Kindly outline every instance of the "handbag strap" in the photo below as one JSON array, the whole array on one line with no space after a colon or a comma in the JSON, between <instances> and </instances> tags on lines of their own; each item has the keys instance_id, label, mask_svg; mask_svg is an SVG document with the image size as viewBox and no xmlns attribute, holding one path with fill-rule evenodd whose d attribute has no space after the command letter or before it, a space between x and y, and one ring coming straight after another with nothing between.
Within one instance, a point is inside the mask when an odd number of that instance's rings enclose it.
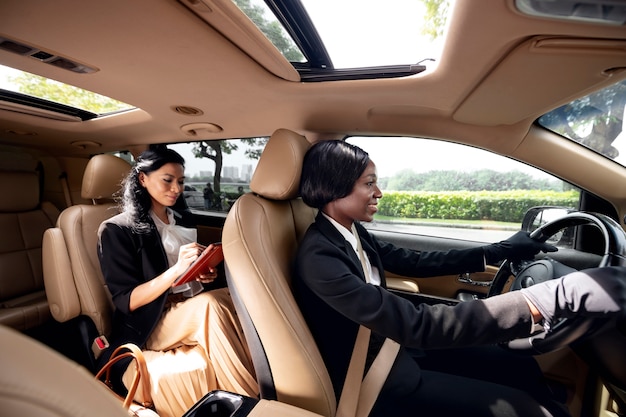
<instances>
[{"instance_id":1,"label":"handbag strap","mask_svg":"<svg viewBox=\"0 0 626 417\"><path fill-rule=\"evenodd\" d=\"M112 366L116 363L123 359L130 357L134 358L135 368L135 373L127 394L123 402L123 407L128 410L135 397L135 395L141 382L141 391L144 401L142 404L145 407L152 407L153 404L151 396L151 383L146 361L142 351L136 344L128 343L117 347L113 352L109 360L98 372L95 378L99 380L105 375L104 383L111 387L111 380L110 375ZM125 350L129 351L123 352Z\"/></svg>"},{"instance_id":2,"label":"handbag strap","mask_svg":"<svg viewBox=\"0 0 626 417\"><path fill-rule=\"evenodd\" d=\"M358 332L343 388L337 407L336 417L365 417L369 414L390 371L399 350L400 345L396 342L387 338L371 366L366 376L362 378L364 371L367 353L369 345L370 329L361 325ZM370 272L355 224L352 224L352 233L356 237L358 253L367 283L371 282Z\"/></svg>"}]
</instances>

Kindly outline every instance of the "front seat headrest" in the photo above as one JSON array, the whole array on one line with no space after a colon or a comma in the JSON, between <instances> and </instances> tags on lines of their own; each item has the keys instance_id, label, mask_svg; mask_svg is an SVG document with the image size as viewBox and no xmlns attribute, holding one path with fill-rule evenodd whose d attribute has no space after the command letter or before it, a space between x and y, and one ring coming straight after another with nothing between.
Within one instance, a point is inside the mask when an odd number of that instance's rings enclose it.
<instances>
[{"instance_id":1,"label":"front seat headrest","mask_svg":"<svg viewBox=\"0 0 626 417\"><path fill-rule=\"evenodd\" d=\"M81 193L81 197L85 199L97 200L106 199L113 199L116 193L120 190L122 181L131 169L130 163L123 159L110 154L100 154L92 157L86 166L83 178Z\"/></svg>"},{"instance_id":2,"label":"front seat headrest","mask_svg":"<svg viewBox=\"0 0 626 417\"><path fill-rule=\"evenodd\" d=\"M250 183L251 191L266 198L274 200L290 200L299 196L299 186L304 156L311 145L304 136L286 129L278 129L271 136L263 151Z\"/></svg>"}]
</instances>

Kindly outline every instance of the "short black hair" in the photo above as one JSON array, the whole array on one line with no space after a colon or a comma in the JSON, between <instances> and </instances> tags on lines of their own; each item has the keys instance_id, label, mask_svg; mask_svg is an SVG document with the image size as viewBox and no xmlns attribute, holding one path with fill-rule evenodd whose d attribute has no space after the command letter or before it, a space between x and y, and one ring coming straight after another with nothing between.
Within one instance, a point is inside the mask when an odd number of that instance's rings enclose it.
<instances>
[{"instance_id":1,"label":"short black hair","mask_svg":"<svg viewBox=\"0 0 626 417\"><path fill-rule=\"evenodd\" d=\"M328 203L346 196L351 192L357 180L365 170L369 161L369 155L363 149L343 141L335 140L317 142L308 150L304 157L300 185L300 194L305 204L318 209L322 209Z\"/></svg>"}]
</instances>

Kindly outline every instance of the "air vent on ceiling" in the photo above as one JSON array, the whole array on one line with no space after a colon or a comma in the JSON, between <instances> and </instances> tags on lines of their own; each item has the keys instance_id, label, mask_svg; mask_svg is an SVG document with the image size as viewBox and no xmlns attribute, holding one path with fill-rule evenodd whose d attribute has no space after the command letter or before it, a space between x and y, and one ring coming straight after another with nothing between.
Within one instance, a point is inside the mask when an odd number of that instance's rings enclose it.
<instances>
[{"instance_id":1,"label":"air vent on ceiling","mask_svg":"<svg viewBox=\"0 0 626 417\"><path fill-rule=\"evenodd\" d=\"M97 72L98 69L82 64L76 62L76 61L24 44L24 43L0 37L0 49L15 53L20 55L27 56L40 61L77 73L85 74Z\"/></svg>"}]
</instances>

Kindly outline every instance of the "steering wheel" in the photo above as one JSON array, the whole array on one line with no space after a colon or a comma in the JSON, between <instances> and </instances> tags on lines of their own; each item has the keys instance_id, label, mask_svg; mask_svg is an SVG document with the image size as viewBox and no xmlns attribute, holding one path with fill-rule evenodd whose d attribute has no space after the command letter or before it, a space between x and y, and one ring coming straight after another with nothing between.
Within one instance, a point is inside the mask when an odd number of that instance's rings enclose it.
<instances>
[{"instance_id":1,"label":"steering wheel","mask_svg":"<svg viewBox=\"0 0 626 417\"><path fill-rule=\"evenodd\" d=\"M626 234L617 222L607 216L598 213L584 212L573 212L547 223L532 232L529 237L543 243L561 230L570 227L582 225L594 225L601 231L604 242L603 255L598 267L626 265ZM556 323L548 332L542 331L535 333L528 338L518 339L501 344L502 347L522 353L534 354L550 352L566 346L605 322L603 319L594 319L578 316L573 318L563 319ZM539 261L527 261L515 259L508 259L503 261L493 280L488 297L501 294L510 276L515 277L511 287L511 291L523 288L551 279L555 279L575 270L552 259L547 258Z\"/></svg>"}]
</instances>

